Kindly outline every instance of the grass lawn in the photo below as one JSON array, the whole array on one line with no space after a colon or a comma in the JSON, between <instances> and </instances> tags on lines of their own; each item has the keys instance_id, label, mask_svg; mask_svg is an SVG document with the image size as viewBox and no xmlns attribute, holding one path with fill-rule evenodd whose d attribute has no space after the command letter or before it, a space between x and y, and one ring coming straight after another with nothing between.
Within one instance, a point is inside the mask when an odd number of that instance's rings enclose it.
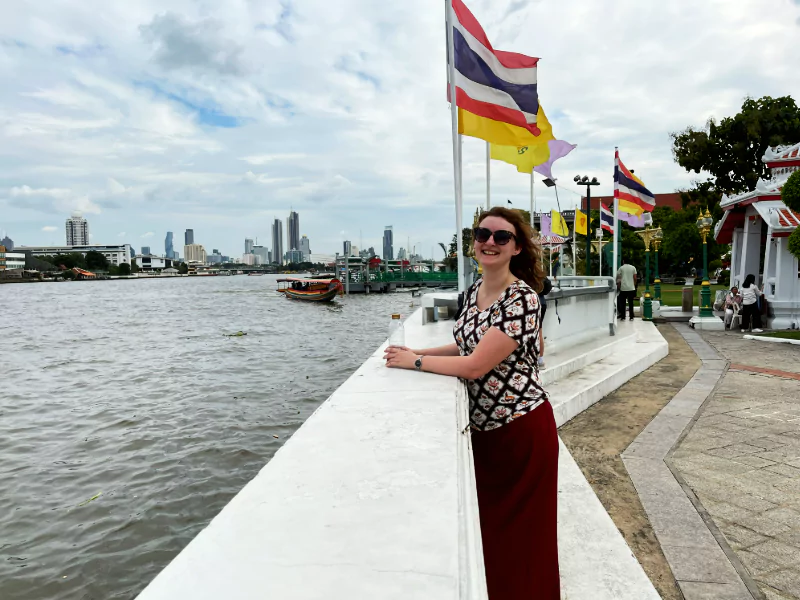
<instances>
[{"instance_id":1,"label":"grass lawn","mask_svg":"<svg viewBox=\"0 0 800 600\"><path fill-rule=\"evenodd\" d=\"M761 334L754 334L760 337L767 337L787 339L796 340L800 340L800 331L780 331L776 332Z\"/></svg>"},{"instance_id":2,"label":"grass lawn","mask_svg":"<svg viewBox=\"0 0 800 600\"><path fill-rule=\"evenodd\" d=\"M681 302L683 285L671 284L661 284L661 292L662 303L668 306L680 306ZM700 293L702 289L702 285L695 285L693 288L693 306L700 306ZM713 304L717 290L727 290L727 286L717 285L711 285L711 303ZM654 294L651 284L651 295ZM643 290L640 286L640 292Z\"/></svg>"}]
</instances>

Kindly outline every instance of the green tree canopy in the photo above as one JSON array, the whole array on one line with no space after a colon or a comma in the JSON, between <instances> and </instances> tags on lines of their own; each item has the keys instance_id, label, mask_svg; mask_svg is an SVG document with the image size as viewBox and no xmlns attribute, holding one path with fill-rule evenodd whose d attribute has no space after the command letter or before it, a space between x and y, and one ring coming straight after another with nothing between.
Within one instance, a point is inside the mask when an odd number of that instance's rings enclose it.
<instances>
[{"instance_id":1,"label":"green tree canopy","mask_svg":"<svg viewBox=\"0 0 800 600\"><path fill-rule=\"evenodd\" d=\"M800 171L795 171L788 179L782 188L781 195L782 200L786 205L788 207L794 211L800 213Z\"/></svg>"},{"instance_id":2,"label":"green tree canopy","mask_svg":"<svg viewBox=\"0 0 800 600\"><path fill-rule=\"evenodd\" d=\"M690 126L683 131L671 134L675 161L689 172L708 172L713 176L709 179L717 193L733 194L753 190L759 178L766 178L768 170L761 159L767 147L800 141L800 110L791 96L775 98L766 96L757 100L746 98L739 113L732 117L726 117L718 122L711 118L701 130Z\"/></svg>"},{"instance_id":3,"label":"green tree canopy","mask_svg":"<svg viewBox=\"0 0 800 600\"><path fill-rule=\"evenodd\" d=\"M121 276L125 276L130 275L131 271L131 266L127 263L121 263L118 268L118 274Z\"/></svg>"},{"instance_id":4,"label":"green tree canopy","mask_svg":"<svg viewBox=\"0 0 800 600\"><path fill-rule=\"evenodd\" d=\"M108 261L103 254L94 250L86 252L85 261L86 269L93 270L106 271L109 265Z\"/></svg>"}]
</instances>

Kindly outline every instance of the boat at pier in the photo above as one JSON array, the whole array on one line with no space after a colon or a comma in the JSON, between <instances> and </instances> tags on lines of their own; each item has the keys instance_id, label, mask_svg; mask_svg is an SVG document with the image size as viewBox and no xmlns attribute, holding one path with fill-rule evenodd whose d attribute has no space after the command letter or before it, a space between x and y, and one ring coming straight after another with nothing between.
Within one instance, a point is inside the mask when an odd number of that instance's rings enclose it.
<instances>
[{"instance_id":1,"label":"boat at pier","mask_svg":"<svg viewBox=\"0 0 800 600\"><path fill-rule=\"evenodd\" d=\"M293 278L285 278L277 280L279 284L278 292L284 294L287 298L318 302L332 301L336 296L344 294L344 289L340 280L336 279L315 279Z\"/></svg>"}]
</instances>

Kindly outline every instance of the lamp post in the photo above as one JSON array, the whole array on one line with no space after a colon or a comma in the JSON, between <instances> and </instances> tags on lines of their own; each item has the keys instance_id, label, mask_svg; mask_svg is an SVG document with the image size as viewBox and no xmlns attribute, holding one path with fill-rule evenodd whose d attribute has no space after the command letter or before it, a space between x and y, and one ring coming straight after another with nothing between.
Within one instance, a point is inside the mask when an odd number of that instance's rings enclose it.
<instances>
[{"instance_id":1,"label":"lamp post","mask_svg":"<svg viewBox=\"0 0 800 600\"><path fill-rule=\"evenodd\" d=\"M659 228L658 232L653 241L655 253L655 264L654 287L654 299L661 302L661 283L659 271L659 249L662 242L663 234Z\"/></svg>"},{"instance_id":2,"label":"lamp post","mask_svg":"<svg viewBox=\"0 0 800 600\"><path fill-rule=\"evenodd\" d=\"M578 185L586 186L586 196L587 200L586 207L586 216L587 220L586 235L586 257L585 276L590 276L590 249L591 245L590 226L591 196L591 186L601 185L595 176L590 181L588 176L575 175L574 182ZM574 268L577 275L577 263Z\"/></svg>"},{"instance_id":3,"label":"lamp post","mask_svg":"<svg viewBox=\"0 0 800 600\"><path fill-rule=\"evenodd\" d=\"M700 318L709 317L713 318L713 312L711 307L710 292L710 286L708 274L708 266L707 237L711 229L713 219L707 208L704 215L701 213L696 222L696 225L702 238L703 244L703 276L699 314Z\"/></svg>"},{"instance_id":4,"label":"lamp post","mask_svg":"<svg viewBox=\"0 0 800 600\"><path fill-rule=\"evenodd\" d=\"M643 320L648 321L652 321L652 299L650 293L650 243L655 239L657 235L663 235L660 228L653 229L648 226L643 230L635 232L643 239L645 246L646 265L645 286L645 290L643 310Z\"/></svg>"},{"instance_id":5,"label":"lamp post","mask_svg":"<svg viewBox=\"0 0 800 600\"><path fill-rule=\"evenodd\" d=\"M598 253L599 261L599 276L603 277L602 276L602 247L610 241L601 239L603 236L601 227L600 229L599 227L596 233L597 237L597 240L591 242L593 249Z\"/></svg>"}]
</instances>

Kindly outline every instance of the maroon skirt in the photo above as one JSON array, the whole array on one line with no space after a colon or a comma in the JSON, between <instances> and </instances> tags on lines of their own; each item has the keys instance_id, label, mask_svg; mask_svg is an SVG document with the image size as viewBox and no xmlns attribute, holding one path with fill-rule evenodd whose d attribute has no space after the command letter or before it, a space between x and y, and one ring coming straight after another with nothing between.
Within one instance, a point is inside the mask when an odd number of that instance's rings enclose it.
<instances>
[{"instance_id":1,"label":"maroon skirt","mask_svg":"<svg viewBox=\"0 0 800 600\"><path fill-rule=\"evenodd\" d=\"M546 401L529 413L499 428L489 431L472 431L472 439L488 595L490 600L560 600L560 585L557 544L557 494L558 438L551 404Z\"/></svg>"}]
</instances>

